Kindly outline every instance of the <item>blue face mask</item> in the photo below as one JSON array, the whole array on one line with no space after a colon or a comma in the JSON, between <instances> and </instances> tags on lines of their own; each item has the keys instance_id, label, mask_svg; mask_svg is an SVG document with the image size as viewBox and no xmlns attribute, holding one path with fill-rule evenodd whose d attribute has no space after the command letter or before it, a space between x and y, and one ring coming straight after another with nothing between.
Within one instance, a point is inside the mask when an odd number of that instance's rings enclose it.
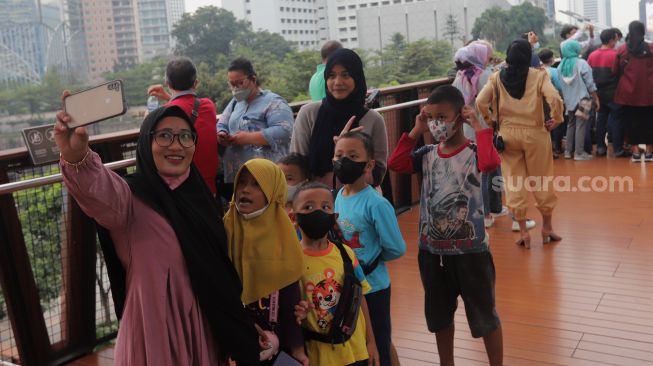
<instances>
[{"instance_id":1,"label":"blue face mask","mask_svg":"<svg viewBox=\"0 0 653 366\"><path fill-rule=\"evenodd\" d=\"M537 42L533 45L533 49L539 49L541 45L539 44L541 43Z\"/></svg>"}]
</instances>

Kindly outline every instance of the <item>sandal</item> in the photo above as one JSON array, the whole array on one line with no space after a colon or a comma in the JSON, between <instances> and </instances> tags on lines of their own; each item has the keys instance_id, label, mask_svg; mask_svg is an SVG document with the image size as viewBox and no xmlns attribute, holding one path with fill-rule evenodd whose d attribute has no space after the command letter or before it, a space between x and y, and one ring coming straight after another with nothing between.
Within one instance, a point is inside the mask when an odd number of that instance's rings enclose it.
<instances>
[{"instance_id":1,"label":"sandal","mask_svg":"<svg viewBox=\"0 0 653 366\"><path fill-rule=\"evenodd\" d=\"M542 233L543 243L543 244L547 244L551 242L557 242L562 240L562 237L561 237L553 232L552 231L548 233Z\"/></svg>"},{"instance_id":2,"label":"sandal","mask_svg":"<svg viewBox=\"0 0 653 366\"><path fill-rule=\"evenodd\" d=\"M527 249L530 249L530 242L531 238L529 237L523 237L519 239L515 244L519 246L523 246Z\"/></svg>"}]
</instances>

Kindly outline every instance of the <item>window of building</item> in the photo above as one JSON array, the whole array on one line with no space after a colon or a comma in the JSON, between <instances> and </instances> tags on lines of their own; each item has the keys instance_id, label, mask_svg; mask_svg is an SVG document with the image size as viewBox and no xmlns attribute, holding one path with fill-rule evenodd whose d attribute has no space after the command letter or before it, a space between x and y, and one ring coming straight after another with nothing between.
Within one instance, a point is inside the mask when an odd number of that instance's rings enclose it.
<instances>
[{"instance_id":1,"label":"window of building","mask_svg":"<svg viewBox=\"0 0 653 366\"><path fill-rule=\"evenodd\" d=\"M353 26L349 28L351 32L352 31L354 31L358 28L355 26Z\"/></svg>"},{"instance_id":2,"label":"window of building","mask_svg":"<svg viewBox=\"0 0 653 366\"><path fill-rule=\"evenodd\" d=\"M353 42L356 42L357 41L357 37L355 37L351 38L352 43Z\"/></svg>"},{"instance_id":3,"label":"window of building","mask_svg":"<svg viewBox=\"0 0 653 366\"><path fill-rule=\"evenodd\" d=\"M251 10L247 9L249 10L246 10L246 14L251 14Z\"/></svg>"},{"instance_id":4,"label":"window of building","mask_svg":"<svg viewBox=\"0 0 653 366\"><path fill-rule=\"evenodd\" d=\"M342 38L338 40L341 42L348 42L348 39L346 38Z\"/></svg>"},{"instance_id":5,"label":"window of building","mask_svg":"<svg viewBox=\"0 0 653 366\"><path fill-rule=\"evenodd\" d=\"M354 4L350 5L347 7L350 9L355 9L356 7L356 5Z\"/></svg>"},{"instance_id":6,"label":"window of building","mask_svg":"<svg viewBox=\"0 0 653 366\"><path fill-rule=\"evenodd\" d=\"M343 11L345 10L345 6L338 6L337 10L339 11Z\"/></svg>"},{"instance_id":7,"label":"window of building","mask_svg":"<svg viewBox=\"0 0 653 366\"><path fill-rule=\"evenodd\" d=\"M375 7L378 6L378 2L374 2L370 4L371 7Z\"/></svg>"},{"instance_id":8,"label":"window of building","mask_svg":"<svg viewBox=\"0 0 653 366\"><path fill-rule=\"evenodd\" d=\"M366 8L367 6L367 4L361 4L360 3L359 8Z\"/></svg>"},{"instance_id":9,"label":"window of building","mask_svg":"<svg viewBox=\"0 0 653 366\"><path fill-rule=\"evenodd\" d=\"M380 4L385 5L389 5L390 2L388 1L382 1L382 3Z\"/></svg>"},{"instance_id":10,"label":"window of building","mask_svg":"<svg viewBox=\"0 0 653 366\"><path fill-rule=\"evenodd\" d=\"M343 27L338 29L340 32L346 32L347 30L347 28L346 27Z\"/></svg>"},{"instance_id":11,"label":"window of building","mask_svg":"<svg viewBox=\"0 0 653 366\"><path fill-rule=\"evenodd\" d=\"M346 21L346 17L340 17L339 16L338 21Z\"/></svg>"}]
</instances>

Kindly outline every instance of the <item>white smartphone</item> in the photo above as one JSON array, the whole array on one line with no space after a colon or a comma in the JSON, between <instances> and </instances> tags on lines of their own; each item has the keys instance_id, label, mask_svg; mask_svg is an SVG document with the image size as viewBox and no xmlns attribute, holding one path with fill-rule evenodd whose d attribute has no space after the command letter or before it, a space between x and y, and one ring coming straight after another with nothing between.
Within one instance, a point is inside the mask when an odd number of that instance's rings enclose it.
<instances>
[{"instance_id":1,"label":"white smartphone","mask_svg":"<svg viewBox=\"0 0 653 366\"><path fill-rule=\"evenodd\" d=\"M126 107L122 80L114 80L70 95L64 99L63 103L64 111L71 116L71 120L68 124L69 129L90 124L121 115L126 113Z\"/></svg>"}]
</instances>

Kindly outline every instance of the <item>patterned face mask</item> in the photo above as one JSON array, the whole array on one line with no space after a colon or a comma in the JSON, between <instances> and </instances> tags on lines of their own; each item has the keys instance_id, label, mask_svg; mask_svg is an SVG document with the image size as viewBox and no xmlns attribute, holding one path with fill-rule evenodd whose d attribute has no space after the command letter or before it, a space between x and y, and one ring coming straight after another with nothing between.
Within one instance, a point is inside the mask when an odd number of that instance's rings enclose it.
<instances>
[{"instance_id":1,"label":"patterned face mask","mask_svg":"<svg viewBox=\"0 0 653 366\"><path fill-rule=\"evenodd\" d=\"M447 141L455 134L458 129L459 128L455 128L457 122L459 118L460 114L457 114L453 121L449 122L445 121L442 119L437 119L428 121L427 124L430 131L436 142L439 143Z\"/></svg>"}]
</instances>

